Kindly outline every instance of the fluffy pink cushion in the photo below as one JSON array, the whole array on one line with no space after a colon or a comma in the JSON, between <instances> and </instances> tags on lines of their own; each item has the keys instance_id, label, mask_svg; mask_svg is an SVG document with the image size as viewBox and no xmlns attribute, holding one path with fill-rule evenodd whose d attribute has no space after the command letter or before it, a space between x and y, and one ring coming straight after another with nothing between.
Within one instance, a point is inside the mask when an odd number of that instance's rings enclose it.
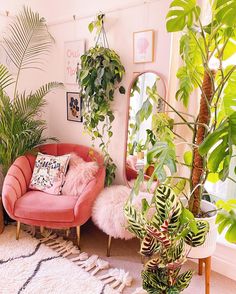
<instances>
[{"instance_id":1,"label":"fluffy pink cushion","mask_svg":"<svg viewBox=\"0 0 236 294\"><path fill-rule=\"evenodd\" d=\"M67 195L75 196L79 196L83 191L90 181L94 179L96 174L98 171L99 167L97 163L93 161L89 162L84 161L81 157L74 153L72 153L70 159L68 172L67 172L65 181L64 185L62 189L62 194Z\"/></svg>"}]
</instances>

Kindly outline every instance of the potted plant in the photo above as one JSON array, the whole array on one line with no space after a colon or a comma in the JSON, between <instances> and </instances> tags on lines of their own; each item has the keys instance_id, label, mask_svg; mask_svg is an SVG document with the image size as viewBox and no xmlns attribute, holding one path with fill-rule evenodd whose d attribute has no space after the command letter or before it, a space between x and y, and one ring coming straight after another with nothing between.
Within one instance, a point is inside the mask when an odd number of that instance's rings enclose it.
<instances>
[{"instance_id":1,"label":"potted plant","mask_svg":"<svg viewBox=\"0 0 236 294\"><path fill-rule=\"evenodd\" d=\"M40 69L39 65L43 58L49 51L54 41L47 28L45 19L40 17L38 13L33 12L31 9L24 7L22 11L16 17L11 23L7 32L2 41L2 46L11 62L15 66L16 76L11 75L5 65L0 64L0 163L2 167L3 176L5 175L8 169L14 160L21 155L33 150L37 146L52 138L43 137L43 133L46 128L46 122L40 117L43 108L46 104L45 96L52 90L63 85L57 82L51 82L42 86L36 91L25 92L20 93L18 89L21 73L31 69ZM9 95L10 91L8 87L13 85L13 95Z\"/></svg>"},{"instance_id":2,"label":"potted plant","mask_svg":"<svg viewBox=\"0 0 236 294\"><path fill-rule=\"evenodd\" d=\"M142 144L142 140L139 142L137 142L136 147L137 159L139 160L143 160L144 158L144 154L145 146L146 145Z\"/></svg>"},{"instance_id":3,"label":"potted plant","mask_svg":"<svg viewBox=\"0 0 236 294\"><path fill-rule=\"evenodd\" d=\"M187 251L185 244L195 247L199 246L204 243L209 228L207 221L195 221L194 217L188 209L184 208L177 194L178 190L177 186L172 189L165 185L160 185L155 191L151 204L144 199L141 211L137 209L132 205L132 194L125 207L124 212L127 218L128 224L128 229L138 237L141 241L140 254L148 259L142 272L143 285L143 289L150 293L164 294L173 293L180 293L187 288L191 280L193 273L192 269L180 273L181 268L186 261Z\"/></svg>"},{"instance_id":4,"label":"potted plant","mask_svg":"<svg viewBox=\"0 0 236 294\"><path fill-rule=\"evenodd\" d=\"M236 66L229 63L230 58L235 52L235 36L236 15L232 12L236 7L233 1L209 1L210 8L208 22L203 22L201 10L196 1L172 1L166 24L168 32L181 32L180 47L180 53L183 64L179 69L177 75L179 79L179 89L176 94L176 99L182 102L186 108L191 100L191 95L197 87L201 95L198 115L194 116L177 110L163 99L163 102L167 104L168 110L175 113L178 120L171 126L167 127L168 132L172 131L172 140L157 141L148 153L148 163L156 157L154 173L161 182L177 180L187 183L189 188L188 194L190 211L198 218L203 218L209 221L211 226L205 251L201 248L193 257L207 257L213 253L216 240L216 226L215 228L216 209L213 204L203 201L202 198L205 192L204 185L207 180L215 182L229 178L229 168L234 146L236 142L235 136L236 130L236 115L234 110L236 90L235 85ZM174 144L185 144L189 147L182 158L176 156L176 151ZM186 126L192 133L190 140L183 138L176 128L178 126ZM189 167L189 176L182 176L175 172L182 166ZM211 238L212 244L208 246Z\"/></svg>"},{"instance_id":5,"label":"potted plant","mask_svg":"<svg viewBox=\"0 0 236 294\"><path fill-rule=\"evenodd\" d=\"M89 24L89 28L90 32L96 29L97 38L95 47L90 48L81 58L81 63L77 72L77 80L80 86L83 104L83 111L84 125L87 132L91 137L93 145L97 139L99 141L99 145L104 155L104 163L106 167L106 178L105 182L107 186L111 185L115 177L116 166L109 153L109 146L112 135L113 137L112 123L115 119L111 104L114 99L114 95L117 88L121 94L125 94L125 90L123 86L119 86L122 80L125 70L117 53L113 50L109 48L103 23L105 15L103 14L99 14L94 21Z\"/></svg>"}]
</instances>

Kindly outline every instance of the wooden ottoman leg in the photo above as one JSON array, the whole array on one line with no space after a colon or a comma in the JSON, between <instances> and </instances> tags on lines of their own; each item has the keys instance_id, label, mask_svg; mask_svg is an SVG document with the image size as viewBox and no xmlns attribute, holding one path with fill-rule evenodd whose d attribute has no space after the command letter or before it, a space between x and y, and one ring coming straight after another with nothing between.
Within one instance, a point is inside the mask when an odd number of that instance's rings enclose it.
<instances>
[{"instance_id":1,"label":"wooden ottoman leg","mask_svg":"<svg viewBox=\"0 0 236 294\"><path fill-rule=\"evenodd\" d=\"M40 226L40 230L41 236L44 232L44 226Z\"/></svg>"},{"instance_id":2,"label":"wooden ottoman leg","mask_svg":"<svg viewBox=\"0 0 236 294\"><path fill-rule=\"evenodd\" d=\"M19 240L20 230L21 223L18 221L17 222L16 235L16 240Z\"/></svg>"},{"instance_id":3,"label":"wooden ottoman leg","mask_svg":"<svg viewBox=\"0 0 236 294\"><path fill-rule=\"evenodd\" d=\"M80 250L80 226L78 226L76 227L77 239L77 244Z\"/></svg>"},{"instance_id":4,"label":"wooden ottoman leg","mask_svg":"<svg viewBox=\"0 0 236 294\"><path fill-rule=\"evenodd\" d=\"M70 234L70 228L66 229L66 237L68 238Z\"/></svg>"},{"instance_id":5,"label":"wooden ottoman leg","mask_svg":"<svg viewBox=\"0 0 236 294\"><path fill-rule=\"evenodd\" d=\"M198 275L202 275L203 273L203 259L199 259L198 264Z\"/></svg>"},{"instance_id":6,"label":"wooden ottoman leg","mask_svg":"<svg viewBox=\"0 0 236 294\"><path fill-rule=\"evenodd\" d=\"M204 261L205 261L205 294L210 294L210 285L211 269L211 257L206 257Z\"/></svg>"},{"instance_id":7,"label":"wooden ottoman leg","mask_svg":"<svg viewBox=\"0 0 236 294\"><path fill-rule=\"evenodd\" d=\"M108 239L107 250L107 257L110 257L111 245L112 240L112 236L109 235Z\"/></svg>"}]
</instances>

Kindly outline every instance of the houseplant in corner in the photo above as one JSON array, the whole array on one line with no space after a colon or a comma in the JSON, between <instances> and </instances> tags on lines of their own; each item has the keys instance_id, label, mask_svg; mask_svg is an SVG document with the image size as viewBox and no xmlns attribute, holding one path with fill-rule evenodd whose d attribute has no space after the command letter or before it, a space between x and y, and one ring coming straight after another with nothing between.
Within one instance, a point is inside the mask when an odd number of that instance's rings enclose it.
<instances>
[{"instance_id":1,"label":"houseplant in corner","mask_svg":"<svg viewBox=\"0 0 236 294\"><path fill-rule=\"evenodd\" d=\"M107 186L111 185L115 177L116 166L109 153L109 146L112 135L113 137L112 127L112 123L115 119L111 104L114 99L115 92L118 87L121 94L125 94L125 88L118 85L121 83L125 70L117 53L113 50L109 48L103 24L104 20L104 14L99 14L95 20L89 24L89 31L97 30L96 34L97 38L95 47L90 48L81 58L81 63L77 73L77 78L81 92L83 104L83 111L84 125L86 130L91 137L94 145L96 140L100 143L99 145L104 155L104 163L106 167L106 184Z\"/></svg>"},{"instance_id":2,"label":"houseplant in corner","mask_svg":"<svg viewBox=\"0 0 236 294\"><path fill-rule=\"evenodd\" d=\"M2 41L2 45L5 51L15 68L16 75L11 75L5 65L0 65L0 162L4 176L12 163L18 156L30 151L40 144L44 143L49 138L43 137L43 132L46 128L46 123L41 117L42 110L46 103L45 96L52 90L63 85L57 82L51 82L41 86L38 90L20 93L18 88L22 71L23 72L34 69L40 69L39 66L42 62L44 57L49 51L54 41L47 28L45 19L40 17L38 13L33 12L31 9L24 7L22 11L13 19ZM13 94L10 93L13 86Z\"/></svg>"},{"instance_id":3,"label":"houseplant in corner","mask_svg":"<svg viewBox=\"0 0 236 294\"><path fill-rule=\"evenodd\" d=\"M207 180L215 182L229 178L229 168L234 146L236 142L235 136L236 128L236 115L234 110L236 91L235 84L236 66L230 63L230 58L235 52L236 47L235 40L236 16L233 12L236 8L236 3L228 0L209 1L209 18L204 22L201 9L195 0L187 1L182 0L171 2L166 24L168 32L181 32L182 36L180 40L180 53L183 63L176 74L179 79L179 88L175 97L187 107L191 99L192 92L197 88L202 93L196 117L179 112L169 105L170 109L175 112L179 120L174 125L186 126L192 133L191 141L184 138L174 128L175 138L181 144L186 143L189 149L184 155L183 161L174 156L177 166L183 164L189 168L190 176L185 178L189 185L189 208L196 217L208 217L213 221L213 225L208 236L208 240L216 241L216 230L214 226L214 214L216 218L216 211L207 214L207 210L214 210L213 205L201 200L205 192L204 185ZM198 252L194 257L205 257L211 255L214 250L214 243L204 251ZM151 152L157 158L161 155L157 151L158 146L154 146ZM161 168L157 163L156 170ZM205 206L209 205L210 209Z\"/></svg>"},{"instance_id":4,"label":"houseplant in corner","mask_svg":"<svg viewBox=\"0 0 236 294\"><path fill-rule=\"evenodd\" d=\"M141 245L140 254L149 258L142 271L143 287L148 293L165 294L176 294L180 293L187 288L191 280L193 274L192 270L180 273L181 268L186 261L187 251L185 243L193 247L197 247L204 243L206 235L208 231L208 223L205 221L195 221L194 217L189 210L183 207L181 202L177 195L178 191L177 187L171 188L165 185L160 185L156 189L150 204L144 199L141 211L137 209L132 205L132 194L125 207L124 211L128 221L128 229L138 237L141 241Z\"/></svg>"}]
</instances>

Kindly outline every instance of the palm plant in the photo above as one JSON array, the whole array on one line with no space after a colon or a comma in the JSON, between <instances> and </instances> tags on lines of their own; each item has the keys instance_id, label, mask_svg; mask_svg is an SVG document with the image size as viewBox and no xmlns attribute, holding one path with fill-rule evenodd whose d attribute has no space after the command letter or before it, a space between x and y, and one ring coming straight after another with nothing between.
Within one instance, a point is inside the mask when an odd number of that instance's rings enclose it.
<instances>
[{"instance_id":1,"label":"palm plant","mask_svg":"<svg viewBox=\"0 0 236 294\"><path fill-rule=\"evenodd\" d=\"M43 62L44 55L49 53L53 43L53 39L48 30L44 19L28 8L24 8L9 26L8 32L3 39L3 47L11 61L14 65L16 69L16 76L11 75L4 65L0 65L0 161L4 175L13 161L19 156L31 150L38 145L43 143L49 138L43 137L43 132L46 128L46 122L40 118L43 108L46 104L45 97L51 90L63 85L61 83L55 82L51 82L44 85L34 92L26 93L27 92L19 93L18 88L21 72L30 69L39 69ZM14 84L13 96L8 95L9 91L7 87Z\"/></svg>"}]
</instances>

